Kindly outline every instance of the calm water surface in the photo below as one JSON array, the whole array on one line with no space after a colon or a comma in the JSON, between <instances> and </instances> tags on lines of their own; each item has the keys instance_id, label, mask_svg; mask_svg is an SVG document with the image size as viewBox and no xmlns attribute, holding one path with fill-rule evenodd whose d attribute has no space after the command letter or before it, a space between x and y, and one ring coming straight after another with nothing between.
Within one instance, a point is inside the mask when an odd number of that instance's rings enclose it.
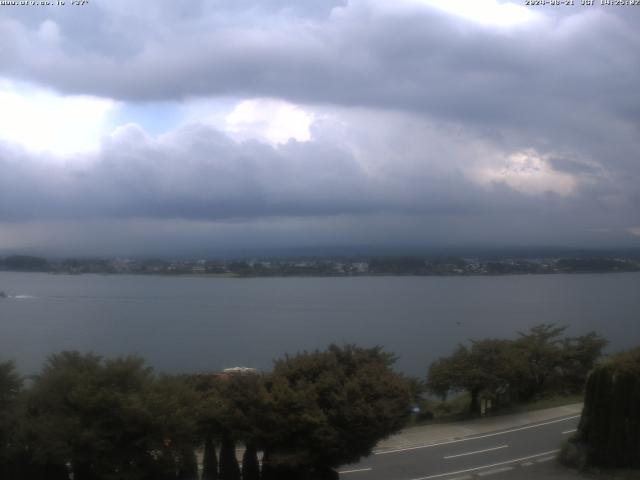
<instances>
[{"instance_id":1,"label":"calm water surface","mask_svg":"<svg viewBox=\"0 0 640 480\"><path fill-rule=\"evenodd\" d=\"M323 348L331 342L354 342L365 347L379 344L399 355L398 370L423 376L431 359L450 352L459 341L493 336L512 337L515 332L546 321L569 325L571 335L596 330L611 341L611 351L640 344L640 274L542 275L490 277L371 277L349 278L258 278L248 279L138 276L58 275L0 272L0 288L11 297L0 300L0 360L14 359L22 372L36 372L47 355L65 349L90 350L105 355L140 354L159 370L173 372L217 369L238 365L269 369L273 358L305 349Z\"/></svg>"}]
</instances>

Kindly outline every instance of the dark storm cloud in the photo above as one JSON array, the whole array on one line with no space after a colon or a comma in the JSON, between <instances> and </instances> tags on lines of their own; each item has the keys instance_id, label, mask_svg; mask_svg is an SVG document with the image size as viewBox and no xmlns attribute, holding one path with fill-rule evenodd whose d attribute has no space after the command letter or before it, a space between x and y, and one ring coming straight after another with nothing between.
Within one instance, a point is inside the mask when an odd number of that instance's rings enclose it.
<instances>
[{"instance_id":1,"label":"dark storm cloud","mask_svg":"<svg viewBox=\"0 0 640 480\"><path fill-rule=\"evenodd\" d=\"M550 221L563 229L600 227L615 228L619 234L634 221L634 199L607 183L601 172L576 172L580 187L569 196L551 186L533 194L522 193L507 181L482 186L459 169L470 164L468 157L474 153L463 144L456 146L436 139L444 133L436 132L425 140L432 152L417 145L414 159L408 147L402 162L390 161L383 143L371 145L363 154L367 164L319 131L320 140L305 142L292 141L276 147L257 141L237 142L211 127L192 125L160 137L150 137L136 125L121 128L104 140L98 153L76 160L73 165L52 162L48 155L29 153L16 147L0 143L0 223L68 221L121 221L146 218L153 221L240 222L274 219L301 219L300 228L311 228L304 222L315 219L339 237L337 226L348 232L343 220L347 218L362 231L377 232L370 238L384 238L397 222L407 241L412 234L440 238L482 239L486 236L504 235L511 225L524 224L518 231L538 231L536 238L560 234L559 230L548 230ZM397 127L398 133L390 139L391 147L411 134L387 118L386 133ZM610 195L617 195L614 209L607 205ZM270 233L266 227L262 232L267 238L279 229L275 226ZM439 159L442 148L450 154L445 160ZM360 134L354 131L348 138L357 141ZM535 167L525 171L524 175L536 174ZM484 168L483 160L476 167Z\"/></svg>"},{"instance_id":2,"label":"dark storm cloud","mask_svg":"<svg viewBox=\"0 0 640 480\"><path fill-rule=\"evenodd\" d=\"M503 29L475 24L411 2L362 0L301 2L292 0L254 1L134 2L114 1L79 10L59 9L44 11L20 9L0 20L0 77L30 81L67 94L99 95L139 105L154 100L273 97L299 103L305 108L338 111L337 118L347 118L350 111L365 112L352 118L346 141L316 121L313 142L293 142L275 147L256 141L237 143L213 128L194 125L153 139L136 127L125 127L104 141L97 154L75 161L52 163L49 159L6 144L0 146L0 222L152 219L160 221L246 221L294 218L317 239L320 231L348 232L353 228L339 221L347 217L366 235L386 238L395 227L409 238L461 238L487 240L519 238L581 242L587 232L621 232L640 224L640 94L640 37L635 10L596 8L539 10L543 17L530 23ZM544 160L523 165L509 165L511 154L530 150ZM349 144L365 153L355 156ZM313 229L304 221L319 221ZM476 142L490 147L475 150ZM267 236L268 225L258 235Z\"/></svg>"},{"instance_id":3,"label":"dark storm cloud","mask_svg":"<svg viewBox=\"0 0 640 480\"><path fill-rule=\"evenodd\" d=\"M309 19L286 11L301 12L302 8L266 10L242 1L232 9L216 3L189 2L189 6L169 4L128 3L126 7L101 6L100 15L89 9L97 27L87 31L60 19L61 45L35 50L31 48L37 39L36 27L9 20L2 23L3 36L13 41L13 48L3 48L2 73L39 81L69 93L89 93L127 100L174 99L197 95L222 95L275 96L299 101L415 109L445 116L487 122L534 122L585 102L598 109L637 120L639 101L634 93L640 64L640 58L635 54L640 46L640 35L634 25L603 9L575 11L575 15L548 19L508 30L492 29L457 20L426 7L401 8L383 7L394 2L369 2L360 0L334 9L330 17ZM267 3L284 6L286 2Z\"/></svg>"},{"instance_id":4,"label":"dark storm cloud","mask_svg":"<svg viewBox=\"0 0 640 480\"><path fill-rule=\"evenodd\" d=\"M432 178L419 166L409 166L409 171L401 175L372 175L347 151L324 141L304 142L291 141L277 147L256 141L238 143L213 128L199 125L185 127L158 139L149 137L138 126L130 125L121 128L103 141L100 152L74 165L52 163L48 154L35 154L7 144L0 144L0 221L120 218L193 219L212 220L285 216L317 216L388 212L403 213L470 213L478 211L478 198L482 191L465 180L452 176ZM465 191L453 194L460 185L465 185Z\"/></svg>"},{"instance_id":5,"label":"dark storm cloud","mask_svg":"<svg viewBox=\"0 0 640 480\"><path fill-rule=\"evenodd\" d=\"M564 16L551 9L539 10L546 18L506 29L486 27L452 17L417 3L356 0L342 3L274 1L248 2L191 2L187 5L144 2L111 3L70 14L68 8L51 18L59 23L60 41L34 50L33 46L43 42L38 23L10 19L0 20L0 32L12 47L0 49L0 75L39 82L67 93L100 95L130 101L181 99L197 96L272 96L303 103L369 107L410 111L474 128L486 135L503 136L519 146L575 151L622 168L635 164L640 120L640 95L636 92L640 74L640 32L633 21L638 15L605 8L570 8ZM77 22L85 14L90 21Z\"/></svg>"}]
</instances>

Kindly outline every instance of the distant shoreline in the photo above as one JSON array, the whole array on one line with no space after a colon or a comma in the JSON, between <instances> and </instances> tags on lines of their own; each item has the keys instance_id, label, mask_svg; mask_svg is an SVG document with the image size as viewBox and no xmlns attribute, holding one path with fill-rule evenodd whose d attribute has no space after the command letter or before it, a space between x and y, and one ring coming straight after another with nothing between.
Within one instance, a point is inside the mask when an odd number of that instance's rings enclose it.
<instances>
[{"instance_id":1,"label":"distant shoreline","mask_svg":"<svg viewBox=\"0 0 640 480\"><path fill-rule=\"evenodd\" d=\"M33 272L74 275L83 274L141 274L167 276L183 276L225 278L313 277L436 276L476 276L531 275L569 273L612 273L640 271L640 257L554 257L522 258L504 257L500 258L466 257L354 257L264 258L219 260L203 259L182 260L98 258L56 260L22 255L0 258L0 271Z\"/></svg>"},{"instance_id":2,"label":"distant shoreline","mask_svg":"<svg viewBox=\"0 0 640 480\"><path fill-rule=\"evenodd\" d=\"M0 273L12 273L45 274L56 276L67 276L71 277L87 275L115 277L120 276L135 276L177 278L223 278L234 279L257 278L365 278L388 277L394 278L423 277L437 278L466 277L491 277L524 276L590 275L611 274L640 273L640 269L636 270L618 271L572 271L528 273L517 272L495 273L473 273L455 274L451 273L435 274L401 274L379 273L347 274L267 274L263 275L253 274L248 275L229 273L216 274L172 273L130 272L113 273L99 272L84 272L80 273L36 271L8 270L0 270Z\"/></svg>"}]
</instances>

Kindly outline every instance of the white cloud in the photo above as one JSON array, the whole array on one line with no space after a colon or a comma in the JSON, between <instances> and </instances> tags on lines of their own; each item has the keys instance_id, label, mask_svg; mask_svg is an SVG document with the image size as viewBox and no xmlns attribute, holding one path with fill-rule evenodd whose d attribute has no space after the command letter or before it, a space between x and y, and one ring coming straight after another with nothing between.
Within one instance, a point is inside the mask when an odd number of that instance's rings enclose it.
<instances>
[{"instance_id":1,"label":"white cloud","mask_svg":"<svg viewBox=\"0 0 640 480\"><path fill-rule=\"evenodd\" d=\"M52 44L58 44L61 39L60 30L57 23L51 20L46 20L41 23L39 28L37 34L38 39L42 41L46 45L50 48Z\"/></svg>"},{"instance_id":2,"label":"white cloud","mask_svg":"<svg viewBox=\"0 0 640 480\"><path fill-rule=\"evenodd\" d=\"M520 4L516 4L509 2L500 2L496 0L399 0L393 0L394 7L401 3L412 5L425 6L432 7L452 15L480 25L494 27L509 27L524 24L540 17L540 14Z\"/></svg>"},{"instance_id":3,"label":"white cloud","mask_svg":"<svg viewBox=\"0 0 640 480\"><path fill-rule=\"evenodd\" d=\"M501 164L482 167L473 171L472 176L478 183L490 186L496 184L504 184L521 193L532 195L538 195L548 193L554 193L564 197L572 195L577 187L577 180L570 174L558 171L553 168L546 157L538 154L533 149L510 154Z\"/></svg>"},{"instance_id":4,"label":"white cloud","mask_svg":"<svg viewBox=\"0 0 640 480\"><path fill-rule=\"evenodd\" d=\"M236 105L232 112L225 117L225 130L237 139L255 138L267 141L272 144L278 144L285 143L291 139L299 141L307 141L311 139L310 127L314 119L313 115L296 105L281 100L260 98L241 101Z\"/></svg>"},{"instance_id":5,"label":"white cloud","mask_svg":"<svg viewBox=\"0 0 640 480\"><path fill-rule=\"evenodd\" d=\"M636 236L640 237L640 226L636 226L638 227L631 227L627 229L628 232L635 236Z\"/></svg>"},{"instance_id":6,"label":"white cloud","mask_svg":"<svg viewBox=\"0 0 640 480\"><path fill-rule=\"evenodd\" d=\"M32 151L46 151L59 155L66 155L93 150L99 146L101 136L106 133L107 123L107 116L117 103L113 100L85 95L61 96L52 91L0 79L0 103L2 107L0 114L0 139L19 144ZM54 35L54 29L50 26L43 28L47 35Z\"/></svg>"}]
</instances>

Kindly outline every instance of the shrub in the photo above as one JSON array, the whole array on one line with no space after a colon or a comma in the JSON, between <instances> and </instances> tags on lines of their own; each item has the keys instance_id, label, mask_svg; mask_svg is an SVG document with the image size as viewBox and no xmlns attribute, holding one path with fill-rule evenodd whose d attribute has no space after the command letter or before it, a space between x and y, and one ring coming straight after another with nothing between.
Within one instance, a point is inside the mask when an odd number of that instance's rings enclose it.
<instances>
[{"instance_id":1,"label":"shrub","mask_svg":"<svg viewBox=\"0 0 640 480\"><path fill-rule=\"evenodd\" d=\"M578 442L574 439L570 439L564 443L561 448L558 459L565 466L581 470L585 469L587 462L587 458L586 451L583 445Z\"/></svg>"},{"instance_id":2,"label":"shrub","mask_svg":"<svg viewBox=\"0 0 640 480\"><path fill-rule=\"evenodd\" d=\"M595 466L614 467L640 467L640 347L613 357L606 363L594 369L589 376L586 387L585 404L577 435L576 440L585 446L588 463Z\"/></svg>"}]
</instances>

